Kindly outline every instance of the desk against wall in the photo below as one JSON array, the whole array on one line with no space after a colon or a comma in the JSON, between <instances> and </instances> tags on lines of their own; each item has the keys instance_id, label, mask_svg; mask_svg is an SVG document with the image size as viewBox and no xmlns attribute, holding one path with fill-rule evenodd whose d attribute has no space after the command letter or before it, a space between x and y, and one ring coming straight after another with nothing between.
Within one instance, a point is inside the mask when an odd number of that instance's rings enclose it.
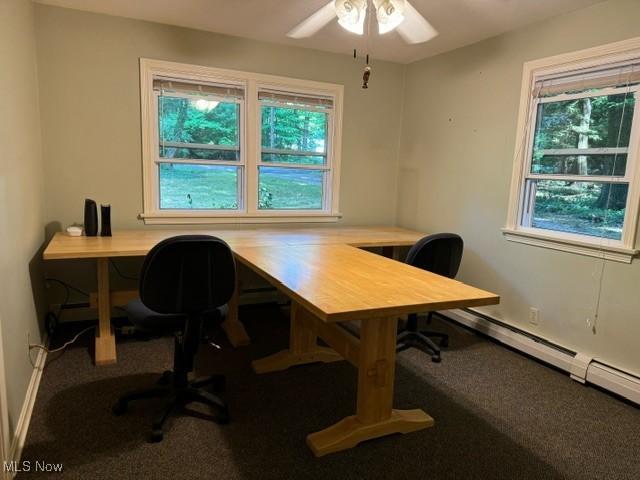
<instances>
[{"instance_id":1,"label":"desk against wall","mask_svg":"<svg viewBox=\"0 0 640 480\"><path fill-rule=\"evenodd\" d=\"M257 374L287 369L291 366L315 362L350 361L358 370L356 413L323 430L307 435L307 443L317 457L350 448L363 441L395 433L407 433L433 426L434 420L421 409L407 410L393 409L397 321L400 315L425 311L495 304L500 301L497 295L464 284L357 248L362 247L390 247L412 245L425 235L419 232L389 227L353 227L343 228L221 230L198 232L214 235L228 242L238 260L264 278L292 300L289 349L252 362ZM97 261L98 291L94 300L98 306L99 324L96 334L96 365L116 362L115 338L112 331L110 313L111 305L134 297L138 292L110 292L108 258L128 256L143 256L162 239L189 232L165 230L117 231L113 237L70 237L57 233L44 252L45 260L88 258ZM238 317L238 287L229 305L229 315L223 326L234 346L248 343L249 339ZM360 334L358 338L340 326L340 322L360 320ZM324 340L330 347L318 346L318 338Z\"/></svg>"},{"instance_id":2,"label":"desk against wall","mask_svg":"<svg viewBox=\"0 0 640 480\"><path fill-rule=\"evenodd\" d=\"M226 241L232 249L242 246L275 246L305 244L345 244L360 247L381 247L386 250L386 255L392 255L393 247L412 245L425 234L419 232L393 227L342 227L288 228L259 227L247 229L186 230L129 230L115 231L112 237L72 237L60 232L56 233L49 243L43 254L44 260L83 259L95 259L97 266L97 293L91 295L91 305L98 308L98 325L95 342L95 364L100 365L116 362L116 346L111 324L111 306L123 306L130 300L138 295L136 291L112 292L109 285L109 258L145 256L158 242L175 235L194 233L214 235ZM223 327L234 347L249 343L249 338L237 315L238 299L238 288L229 306L229 313Z\"/></svg>"}]
</instances>

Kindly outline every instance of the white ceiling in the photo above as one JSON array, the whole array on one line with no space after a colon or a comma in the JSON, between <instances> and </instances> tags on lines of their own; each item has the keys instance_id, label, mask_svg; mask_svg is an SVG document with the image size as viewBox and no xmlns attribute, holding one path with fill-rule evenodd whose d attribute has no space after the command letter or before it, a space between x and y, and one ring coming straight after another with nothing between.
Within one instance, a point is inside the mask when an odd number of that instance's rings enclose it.
<instances>
[{"instance_id":1,"label":"white ceiling","mask_svg":"<svg viewBox=\"0 0 640 480\"><path fill-rule=\"evenodd\" d=\"M329 0L35 0L40 3L193 28L270 42L349 54L356 48L363 53L367 46L366 39L345 31L334 21L313 37L301 40L288 39L285 35L292 27L326 4ZM373 33L369 41L369 51L374 58L407 63L476 42L542 19L564 13L603 1L599 0L410 0L413 6L440 32L439 36L429 42L418 45L406 45L395 32L382 36Z\"/></svg>"}]
</instances>

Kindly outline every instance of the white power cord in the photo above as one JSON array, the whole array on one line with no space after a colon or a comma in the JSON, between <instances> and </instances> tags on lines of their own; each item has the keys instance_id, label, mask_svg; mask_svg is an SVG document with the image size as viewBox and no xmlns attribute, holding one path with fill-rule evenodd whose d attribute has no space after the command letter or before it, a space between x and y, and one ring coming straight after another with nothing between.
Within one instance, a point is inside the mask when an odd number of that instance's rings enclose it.
<instances>
[{"instance_id":1,"label":"white power cord","mask_svg":"<svg viewBox=\"0 0 640 480\"><path fill-rule=\"evenodd\" d=\"M68 346L74 343L81 335L90 330L95 330L95 326L91 326L86 328L74 336L71 340L66 342L62 346L55 349L50 349L43 345L39 344L29 344L29 350L34 348L38 348L47 352L48 353L54 353L63 350Z\"/></svg>"}]
</instances>

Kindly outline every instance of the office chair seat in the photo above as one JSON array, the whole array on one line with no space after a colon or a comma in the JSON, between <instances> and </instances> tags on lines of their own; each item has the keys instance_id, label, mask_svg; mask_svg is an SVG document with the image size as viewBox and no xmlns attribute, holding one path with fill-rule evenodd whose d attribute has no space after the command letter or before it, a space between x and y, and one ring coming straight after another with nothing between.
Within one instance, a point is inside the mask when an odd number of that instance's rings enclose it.
<instances>
[{"instance_id":1,"label":"office chair seat","mask_svg":"<svg viewBox=\"0 0 640 480\"><path fill-rule=\"evenodd\" d=\"M162 410L152 425L151 442L157 442L163 439L163 427L172 412L193 402L198 402L213 408L214 416L210 418L218 423L228 423L229 417L226 405L214 392L221 392L224 388L224 376L216 375L199 379L189 379L189 373L193 370L194 358L208 323L220 324L226 315L226 305L233 295L236 275L235 262L229 246L223 240L207 235L183 235L164 240L155 246L146 256L140 276L140 300L131 301L127 307L130 319L137 326L144 330L161 333L171 332L175 333L173 370L165 371L153 387L134 391L121 396L112 409L115 416L126 413L130 401L160 397L165 399Z\"/></svg>"},{"instance_id":2,"label":"office chair seat","mask_svg":"<svg viewBox=\"0 0 640 480\"><path fill-rule=\"evenodd\" d=\"M143 303L141 299L137 298L129 302L125 308L129 320L138 328L146 332L172 333L183 330L188 315L182 314L161 314L154 311L149 308ZM226 318L228 310L226 305L219 307L204 313L205 323L210 324L219 324Z\"/></svg>"},{"instance_id":3,"label":"office chair seat","mask_svg":"<svg viewBox=\"0 0 640 480\"><path fill-rule=\"evenodd\" d=\"M146 332L155 332L159 331L166 332L174 332L182 329L186 320L186 315L182 314L161 314L154 311L145 306L139 298L129 301L125 308L128 318L134 326Z\"/></svg>"}]
</instances>

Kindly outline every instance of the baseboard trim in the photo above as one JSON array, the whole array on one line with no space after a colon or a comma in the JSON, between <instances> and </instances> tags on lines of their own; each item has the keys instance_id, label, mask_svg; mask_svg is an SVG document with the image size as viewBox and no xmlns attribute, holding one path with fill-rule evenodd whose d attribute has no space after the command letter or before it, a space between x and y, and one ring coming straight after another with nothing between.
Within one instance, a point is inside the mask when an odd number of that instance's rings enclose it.
<instances>
[{"instance_id":1,"label":"baseboard trim","mask_svg":"<svg viewBox=\"0 0 640 480\"><path fill-rule=\"evenodd\" d=\"M438 312L455 322L486 335L510 347L527 354L570 374L571 378L581 383L593 384L622 397L640 406L640 376L619 369L590 358L586 361L586 357L579 352L575 352L525 331L478 312L457 309ZM581 371L579 375L575 375L577 371Z\"/></svg>"},{"instance_id":2,"label":"baseboard trim","mask_svg":"<svg viewBox=\"0 0 640 480\"><path fill-rule=\"evenodd\" d=\"M37 395L47 357L47 352L43 349L38 349L31 378L28 386L23 405L16 427L15 434L9 450L9 461L19 462L21 458ZM48 339L46 333L42 343L48 347Z\"/></svg>"}]
</instances>

